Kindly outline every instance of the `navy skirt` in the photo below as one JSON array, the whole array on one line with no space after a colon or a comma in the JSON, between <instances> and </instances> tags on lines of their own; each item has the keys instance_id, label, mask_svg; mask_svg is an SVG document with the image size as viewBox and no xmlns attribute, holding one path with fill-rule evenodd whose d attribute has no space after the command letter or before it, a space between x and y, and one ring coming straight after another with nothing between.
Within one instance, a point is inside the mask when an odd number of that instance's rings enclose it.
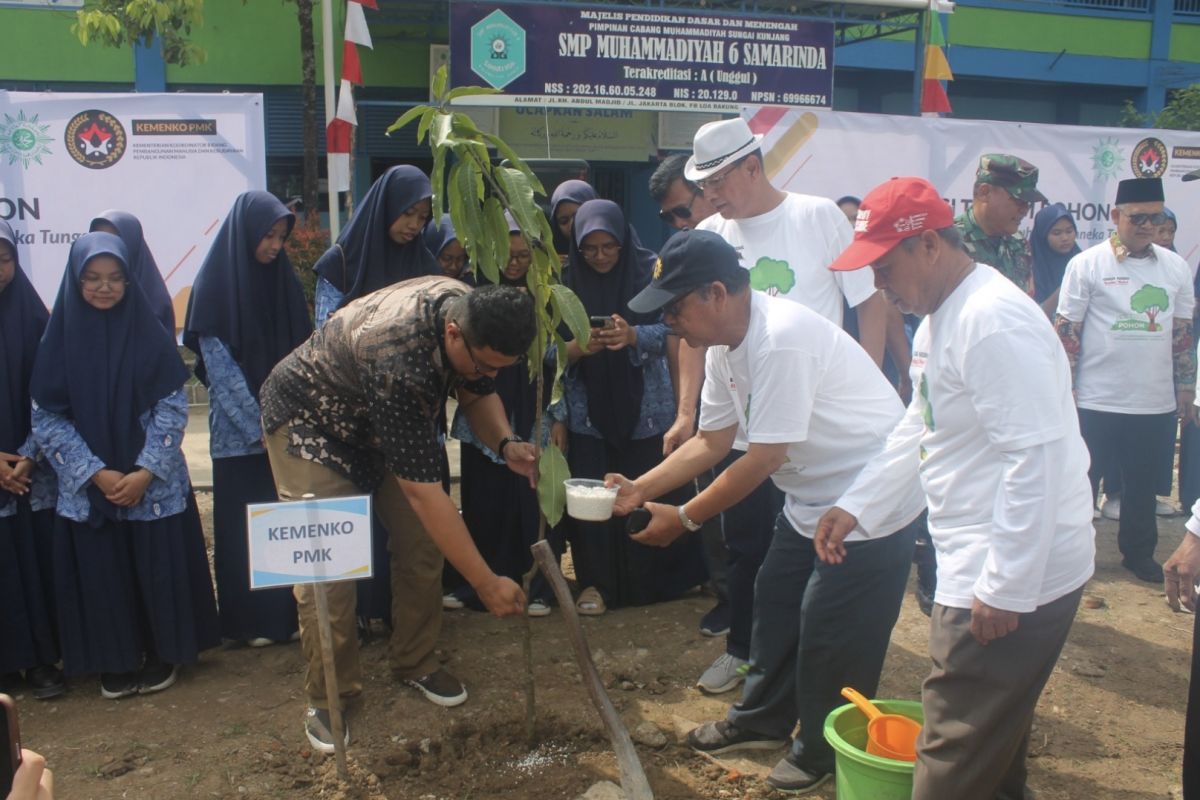
<instances>
[{"instance_id":1,"label":"navy skirt","mask_svg":"<svg viewBox=\"0 0 1200 800\"><path fill-rule=\"evenodd\" d=\"M243 641L261 637L284 643L298 630L296 603L289 587L250 591L249 586L249 567L246 505L253 503L275 502L279 499L266 453L213 459L214 525L214 561L221 634L228 639Z\"/></svg>"},{"instance_id":2,"label":"navy skirt","mask_svg":"<svg viewBox=\"0 0 1200 800\"><path fill-rule=\"evenodd\" d=\"M599 589L609 607L641 605L673 599L704 583L708 578L699 535L684 535L665 548L642 545L630 539L625 530L626 517L615 517L605 522L583 522L565 517L578 584L582 588L593 586ZM572 477L602 479L607 472L616 472L633 479L650 470L662 461L662 441L658 436L630 441L620 451L597 437L572 433L569 438L568 461ZM686 486L658 498L658 502L673 504L685 503L694 493Z\"/></svg>"},{"instance_id":3,"label":"navy skirt","mask_svg":"<svg viewBox=\"0 0 1200 800\"><path fill-rule=\"evenodd\" d=\"M140 668L146 655L155 655L171 665L196 663L199 653L220 643L219 628L202 528L194 497L189 490L185 512L156 521L109 521L97 528L57 516L54 539L54 572L64 669L68 675L132 672Z\"/></svg>"},{"instance_id":4,"label":"navy skirt","mask_svg":"<svg viewBox=\"0 0 1200 800\"><path fill-rule=\"evenodd\" d=\"M55 663L59 660L55 615L51 556L55 518L54 510L32 511L27 499L17 498L15 515L0 518L0 674Z\"/></svg>"}]
</instances>

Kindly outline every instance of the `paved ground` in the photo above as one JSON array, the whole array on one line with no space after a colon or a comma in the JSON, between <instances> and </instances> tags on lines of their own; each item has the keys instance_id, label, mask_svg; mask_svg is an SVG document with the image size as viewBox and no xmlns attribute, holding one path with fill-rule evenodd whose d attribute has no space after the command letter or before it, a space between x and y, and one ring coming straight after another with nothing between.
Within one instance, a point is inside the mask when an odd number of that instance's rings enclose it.
<instances>
[{"instance_id":1,"label":"paved ground","mask_svg":"<svg viewBox=\"0 0 1200 800\"><path fill-rule=\"evenodd\" d=\"M212 486L212 465L209 452L208 409L206 405L190 406L188 424L184 438L183 447L188 464L193 487L199 490L210 490ZM447 444L452 482L459 479L459 469L458 440L448 439ZM455 407L453 401L448 402L448 418L452 419Z\"/></svg>"}]
</instances>

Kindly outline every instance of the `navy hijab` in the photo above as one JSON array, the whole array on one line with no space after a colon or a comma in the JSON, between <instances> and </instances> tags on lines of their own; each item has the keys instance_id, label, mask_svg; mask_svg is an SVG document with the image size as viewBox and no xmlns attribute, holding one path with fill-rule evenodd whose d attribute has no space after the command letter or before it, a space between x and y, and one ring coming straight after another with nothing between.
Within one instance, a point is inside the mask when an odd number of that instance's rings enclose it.
<instances>
[{"instance_id":1,"label":"navy hijab","mask_svg":"<svg viewBox=\"0 0 1200 800\"><path fill-rule=\"evenodd\" d=\"M653 324L659 320L659 314L637 314L628 310L628 301L650 283L656 255L642 245L617 204L607 200L593 200L583 203L576 214L564 282L580 299L589 315L619 314L631 325ZM614 352L606 350L582 358L575 364L587 390L589 419L610 445L621 450L629 442L640 415L644 390L643 368L631 363L629 352L625 349ZM612 270L601 275L588 265L579 249L582 241L590 234L598 231L610 234L621 244L620 255Z\"/></svg>"},{"instance_id":2,"label":"navy hijab","mask_svg":"<svg viewBox=\"0 0 1200 800\"><path fill-rule=\"evenodd\" d=\"M420 235L404 245L397 244L388 236L388 229L407 210L422 200L432 197L430 178L413 166L401 165L390 168L371 187L362 199L356 212L339 236L337 241L318 261L313 269L345 295L342 306L362 296L398 282L420 276L440 274L440 267L426 247Z\"/></svg>"},{"instance_id":3,"label":"navy hijab","mask_svg":"<svg viewBox=\"0 0 1200 800\"><path fill-rule=\"evenodd\" d=\"M208 380L199 345L200 337L207 336L217 338L227 346L241 369L250 390L256 397L271 368L311 335L313 328L306 300L285 248L280 250L272 264L261 264L255 257L255 249L278 221L286 219L289 235L296 218L274 195L264 191L248 191L239 196L218 232L194 282L188 306L183 335L183 343L197 355L195 373L207 386Z\"/></svg>"},{"instance_id":4,"label":"navy hijab","mask_svg":"<svg viewBox=\"0 0 1200 800\"><path fill-rule=\"evenodd\" d=\"M422 233L422 238L427 249L435 260L439 258L443 250L452 242L459 240L451 218L450 214L443 214L439 224L435 225L433 219L428 223ZM471 273L471 266L469 261L455 279L474 285ZM441 274L441 265L439 261L438 268Z\"/></svg>"},{"instance_id":5,"label":"navy hijab","mask_svg":"<svg viewBox=\"0 0 1200 800\"><path fill-rule=\"evenodd\" d=\"M1073 256L1082 251L1077 242L1068 254L1057 253L1048 245L1047 238L1052 227L1061 219L1068 218L1075 225L1072 215L1062 203L1056 203L1047 206L1036 214L1030 240L1033 262L1034 288L1034 298L1039 304L1052 295L1061 285L1067 264Z\"/></svg>"},{"instance_id":6,"label":"navy hijab","mask_svg":"<svg viewBox=\"0 0 1200 800\"><path fill-rule=\"evenodd\" d=\"M161 321L165 329L174 337L176 325L173 302L161 273L144 237L143 228L137 217L130 213L118 210L109 210L98 215L92 220L89 230L95 231L99 222L106 222L115 228L125 247L129 264L130 281L140 286L156 317Z\"/></svg>"},{"instance_id":7,"label":"navy hijab","mask_svg":"<svg viewBox=\"0 0 1200 800\"><path fill-rule=\"evenodd\" d=\"M31 395L41 408L69 418L93 454L114 471L131 472L146 440L139 419L143 413L182 387L188 376L173 337L164 330L139 286L129 281L123 299L108 311L92 307L83 297L80 281L87 263L99 255L110 255L121 263L127 282L131 275L122 239L109 233L95 232L83 235L73 243L62 283L36 357L31 382ZM88 486L93 510L91 523L98 526L104 517L115 517L115 509L95 486Z\"/></svg>"},{"instance_id":8,"label":"navy hijab","mask_svg":"<svg viewBox=\"0 0 1200 800\"><path fill-rule=\"evenodd\" d=\"M569 253L569 237L565 236L558 227L556 219L558 207L564 202L571 202L581 206L588 201L598 199L598 193L590 184L582 180L575 179L565 181L557 186L552 194L550 204L550 219L556 253Z\"/></svg>"},{"instance_id":9,"label":"navy hijab","mask_svg":"<svg viewBox=\"0 0 1200 800\"><path fill-rule=\"evenodd\" d=\"M43 334L49 315L40 297L19 264L15 234L7 222L0 219L0 251L6 246L11 249L15 264L13 280L0 291L0 404L0 450L14 455L29 435L31 410L29 385L39 342ZM0 505L5 505L11 495L0 488Z\"/></svg>"}]
</instances>

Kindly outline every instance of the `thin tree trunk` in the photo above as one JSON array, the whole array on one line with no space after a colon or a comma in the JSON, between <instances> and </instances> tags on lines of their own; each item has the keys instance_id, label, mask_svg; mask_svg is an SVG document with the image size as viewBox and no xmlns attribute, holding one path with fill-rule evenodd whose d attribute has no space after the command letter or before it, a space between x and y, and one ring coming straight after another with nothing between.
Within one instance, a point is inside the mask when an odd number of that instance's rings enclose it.
<instances>
[{"instance_id":1,"label":"thin tree trunk","mask_svg":"<svg viewBox=\"0 0 1200 800\"><path fill-rule=\"evenodd\" d=\"M299 21L302 75L303 174L302 195L304 207L304 223L306 227L317 227L319 216L319 201L318 184L319 178L317 148L315 49L313 29L313 0L296 0Z\"/></svg>"}]
</instances>

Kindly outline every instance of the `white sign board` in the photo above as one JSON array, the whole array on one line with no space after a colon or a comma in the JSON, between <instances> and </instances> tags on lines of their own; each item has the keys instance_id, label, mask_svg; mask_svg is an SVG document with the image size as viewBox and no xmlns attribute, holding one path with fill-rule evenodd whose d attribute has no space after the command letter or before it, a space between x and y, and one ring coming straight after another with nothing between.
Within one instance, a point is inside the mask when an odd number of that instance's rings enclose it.
<instances>
[{"instance_id":1,"label":"white sign board","mask_svg":"<svg viewBox=\"0 0 1200 800\"><path fill-rule=\"evenodd\" d=\"M251 590L301 584L363 579L372 577L371 496L357 496L247 505L247 520Z\"/></svg>"},{"instance_id":2,"label":"white sign board","mask_svg":"<svg viewBox=\"0 0 1200 800\"><path fill-rule=\"evenodd\" d=\"M99 94L0 92L0 216L17 231L20 262L48 307L53 303L73 240L87 231L94 216L108 209L124 210L137 216L175 304L177 321L182 322L190 287L214 235L239 193L267 186L262 96L258 94Z\"/></svg>"},{"instance_id":3,"label":"white sign board","mask_svg":"<svg viewBox=\"0 0 1200 800\"><path fill-rule=\"evenodd\" d=\"M1200 132L1129 128L1111 128L885 115L754 106L741 110L754 132L763 134L768 172L777 188L834 198L849 195L861 196L892 176L919 176L932 182L959 215L970 203L978 158L985 153L1015 154L1039 167L1039 188L1050 202L1062 202L1073 212L1079 231L1079 245L1084 249L1107 238L1113 229L1109 217L1118 181L1133 177L1162 177L1167 205L1180 219L1175 247L1195 268L1200 252L1200 183L1182 183L1181 176L1200 167ZM1020 232L1028 237L1040 205L1035 203Z\"/></svg>"}]
</instances>

